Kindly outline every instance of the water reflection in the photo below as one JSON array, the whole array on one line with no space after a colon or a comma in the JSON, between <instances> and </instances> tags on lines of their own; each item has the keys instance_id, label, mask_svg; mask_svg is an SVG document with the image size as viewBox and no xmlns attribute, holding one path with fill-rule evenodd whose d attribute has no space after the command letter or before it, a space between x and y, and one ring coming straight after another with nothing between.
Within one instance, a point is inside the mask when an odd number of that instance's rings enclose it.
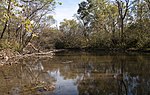
<instances>
[{"instance_id":1,"label":"water reflection","mask_svg":"<svg viewBox=\"0 0 150 95\"><path fill-rule=\"evenodd\" d=\"M90 94L99 95L103 94L110 95L147 95L150 93L148 81L149 81L149 77L150 71L148 68L150 65L148 60L150 60L150 59L148 56L136 55L111 55L96 56L96 58L92 56L88 57L86 54L87 59L85 60L83 60L83 58L85 59L85 56L80 56L76 58L73 56L63 55L64 59L60 59L63 60L68 60L68 57L72 57L69 59L71 59L77 64L70 64L70 68L75 71L67 71L70 72L76 72L81 74L82 72L83 76L83 79L81 79L78 85L78 90L80 95L92 95ZM78 59L80 62L76 61L75 59ZM145 78L147 82L146 83L148 84L145 84ZM63 75L63 70L61 72ZM143 89L144 85L146 87ZM100 57L101 59L101 60L99 59ZM69 64L64 64L67 65Z\"/></svg>"},{"instance_id":2,"label":"water reflection","mask_svg":"<svg viewBox=\"0 0 150 95\"><path fill-rule=\"evenodd\" d=\"M1 73L0 82L3 84L0 84L0 95L8 95L6 94L15 95L30 95L43 93L50 90L51 92L52 81L53 81L51 77L44 71L44 68L42 64L39 60L40 59L33 59L35 60L30 59L24 60L25 59L21 60L20 59L20 64L14 64L11 66L5 66L1 69Z\"/></svg>"},{"instance_id":3,"label":"water reflection","mask_svg":"<svg viewBox=\"0 0 150 95\"><path fill-rule=\"evenodd\" d=\"M19 64L14 64L11 66L4 66L0 71L0 95L8 94L13 95L38 95L36 94L45 95L149 95L150 93L150 69L149 71L150 63L150 55L128 55L124 54L118 55L119 54L114 55L108 54L91 54L83 52L84 53L78 52L74 52L68 53L69 52L65 53L57 54L51 59L47 58L28 58L20 60Z\"/></svg>"},{"instance_id":4,"label":"water reflection","mask_svg":"<svg viewBox=\"0 0 150 95\"><path fill-rule=\"evenodd\" d=\"M56 87L53 93L55 95L61 95L59 94L64 95L78 95L77 84L75 83L79 80L79 76L75 76L77 77L73 79L65 79L64 76L61 75L59 69L55 71L48 71L49 75L54 78L55 78L56 81L55 84Z\"/></svg>"}]
</instances>

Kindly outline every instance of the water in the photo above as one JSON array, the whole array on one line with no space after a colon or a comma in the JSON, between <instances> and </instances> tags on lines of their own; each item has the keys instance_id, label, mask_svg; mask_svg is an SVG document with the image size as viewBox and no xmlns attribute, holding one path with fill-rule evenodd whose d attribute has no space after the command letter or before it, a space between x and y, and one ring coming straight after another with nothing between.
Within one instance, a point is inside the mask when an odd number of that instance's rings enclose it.
<instances>
[{"instance_id":1,"label":"water","mask_svg":"<svg viewBox=\"0 0 150 95\"><path fill-rule=\"evenodd\" d=\"M30 58L20 59L18 64L9 65L1 67L0 72L0 95L127 95L150 95L150 54L120 54L98 53L76 52L64 52L62 53L58 53L53 56L53 58Z\"/></svg>"}]
</instances>

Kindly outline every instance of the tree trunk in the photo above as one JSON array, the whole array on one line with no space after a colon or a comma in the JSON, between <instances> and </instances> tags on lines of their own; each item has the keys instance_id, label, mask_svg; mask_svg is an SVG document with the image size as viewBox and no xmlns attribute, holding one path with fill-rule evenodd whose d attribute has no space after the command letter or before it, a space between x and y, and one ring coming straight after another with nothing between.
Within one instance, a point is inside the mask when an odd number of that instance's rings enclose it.
<instances>
[{"instance_id":1,"label":"tree trunk","mask_svg":"<svg viewBox=\"0 0 150 95\"><path fill-rule=\"evenodd\" d=\"M2 32L0 38L1 40L3 37L5 32L8 25L8 20L9 22L8 18L9 19L8 17L6 21ZM11 1L11 0L8 1L8 3L7 14L9 17L10 13Z\"/></svg>"},{"instance_id":2,"label":"tree trunk","mask_svg":"<svg viewBox=\"0 0 150 95\"><path fill-rule=\"evenodd\" d=\"M5 23L3 30L1 34L0 39L2 39L6 30L8 22L8 19Z\"/></svg>"},{"instance_id":3,"label":"tree trunk","mask_svg":"<svg viewBox=\"0 0 150 95\"><path fill-rule=\"evenodd\" d=\"M124 38L124 22L122 18L121 20L121 38L122 42Z\"/></svg>"}]
</instances>

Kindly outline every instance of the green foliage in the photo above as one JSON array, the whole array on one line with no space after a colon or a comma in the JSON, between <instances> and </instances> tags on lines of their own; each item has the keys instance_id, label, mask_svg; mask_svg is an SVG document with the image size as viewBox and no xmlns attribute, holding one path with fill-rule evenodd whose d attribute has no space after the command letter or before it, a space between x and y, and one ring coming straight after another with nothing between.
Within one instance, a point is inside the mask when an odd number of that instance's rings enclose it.
<instances>
[{"instance_id":1,"label":"green foliage","mask_svg":"<svg viewBox=\"0 0 150 95\"><path fill-rule=\"evenodd\" d=\"M55 45L54 45L56 49L64 49L65 47L65 43L58 39L55 41Z\"/></svg>"},{"instance_id":2,"label":"green foliage","mask_svg":"<svg viewBox=\"0 0 150 95\"><path fill-rule=\"evenodd\" d=\"M111 41L110 37L111 38L109 34L104 32L102 33L94 33L90 39L91 39L90 42L90 46L88 47L95 49L99 49L103 48L108 49L106 48L110 47Z\"/></svg>"},{"instance_id":3,"label":"green foliage","mask_svg":"<svg viewBox=\"0 0 150 95\"><path fill-rule=\"evenodd\" d=\"M8 48L16 51L20 51L20 47L19 43L15 41L1 40L0 43L0 49L8 49Z\"/></svg>"},{"instance_id":4,"label":"green foliage","mask_svg":"<svg viewBox=\"0 0 150 95\"><path fill-rule=\"evenodd\" d=\"M20 47L19 48L23 49L31 40L36 33L36 35L43 30L42 29L42 28L48 26L46 25L50 25L52 20L53 20L54 23L54 19L53 16L50 15L50 12L52 12L55 6L56 2L55 0L30 0L4 0L0 1L0 12L1 10L0 17L0 35L1 39L0 40L8 40L8 44L7 42L3 42L2 45L3 48L13 48L9 45L15 43L11 40L15 40L16 43L17 41L17 46L14 47L16 48Z\"/></svg>"},{"instance_id":5,"label":"green foliage","mask_svg":"<svg viewBox=\"0 0 150 95\"><path fill-rule=\"evenodd\" d=\"M59 6L60 5L64 4L62 2L58 2Z\"/></svg>"},{"instance_id":6,"label":"green foliage","mask_svg":"<svg viewBox=\"0 0 150 95\"><path fill-rule=\"evenodd\" d=\"M37 36L32 39L31 42L37 47L43 51L43 50L47 50L51 49L55 47L54 44L55 42L56 44L56 39L60 37L61 35L61 34L57 29L53 28L50 28L46 27L44 28L42 33L39 33L41 34Z\"/></svg>"},{"instance_id":7,"label":"green foliage","mask_svg":"<svg viewBox=\"0 0 150 95\"><path fill-rule=\"evenodd\" d=\"M131 48L142 49L149 48L150 38L150 25L149 20L150 22L150 18L147 14L150 12L146 9L148 9L148 6L141 6L145 4L145 2L131 1L122 1L125 3L121 5L121 0L120 1L116 0L116 2L109 2L109 0L86 0L88 1L84 1L79 4L78 14L77 16L79 21L78 23L72 20L64 20L64 21L60 23L60 30L63 34L63 36L56 41L55 46L61 48L81 48L102 49L112 49L110 50L117 49L124 50ZM128 9L128 4L130 4L131 9ZM114 3L118 3L118 7L114 4ZM141 9L143 10L145 11L141 11ZM122 10L122 14L121 11L118 10Z\"/></svg>"},{"instance_id":8,"label":"green foliage","mask_svg":"<svg viewBox=\"0 0 150 95\"><path fill-rule=\"evenodd\" d=\"M64 19L60 24L59 30L56 28L51 28L50 25L56 22L52 15L50 14L54 9L56 4L62 5L62 3L58 1L54 0L35 0L27 2L26 0L2 0L0 3L0 32L1 38L0 48L10 48L15 50L20 51L30 42L34 43L38 48L48 50L54 48L68 48L81 49L85 48L92 49L131 49L129 48L143 49L150 48L150 20L149 1L145 0L139 1L140 0L135 0L128 2L128 0L118 0L114 1L106 0L89 0L83 1L79 4L79 8L76 15L77 20L70 20Z\"/></svg>"},{"instance_id":9,"label":"green foliage","mask_svg":"<svg viewBox=\"0 0 150 95\"><path fill-rule=\"evenodd\" d=\"M30 20L28 19L25 21L24 22L25 28L27 32L32 32L33 26Z\"/></svg>"}]
</instances>

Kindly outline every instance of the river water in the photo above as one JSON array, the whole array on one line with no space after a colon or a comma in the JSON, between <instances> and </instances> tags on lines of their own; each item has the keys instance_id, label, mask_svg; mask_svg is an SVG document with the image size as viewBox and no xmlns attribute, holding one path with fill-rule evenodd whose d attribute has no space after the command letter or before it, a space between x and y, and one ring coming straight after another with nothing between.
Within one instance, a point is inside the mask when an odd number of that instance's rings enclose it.
<instances>
[{"instance_id":1,"label":"river water","mask_svg":"<svg viewBox=\"0 0 150 95\"><path fill-rule=\"evenodd\" d=\"M0 72L0 95L150 95L150 54L125 54L103 53L75 52L71 52L67 52L57 53L52 57L54 58L36 57L37 58L32 57L28 58L20 59L18 63L1 67Z\"/></svg>"}]
</instances>

